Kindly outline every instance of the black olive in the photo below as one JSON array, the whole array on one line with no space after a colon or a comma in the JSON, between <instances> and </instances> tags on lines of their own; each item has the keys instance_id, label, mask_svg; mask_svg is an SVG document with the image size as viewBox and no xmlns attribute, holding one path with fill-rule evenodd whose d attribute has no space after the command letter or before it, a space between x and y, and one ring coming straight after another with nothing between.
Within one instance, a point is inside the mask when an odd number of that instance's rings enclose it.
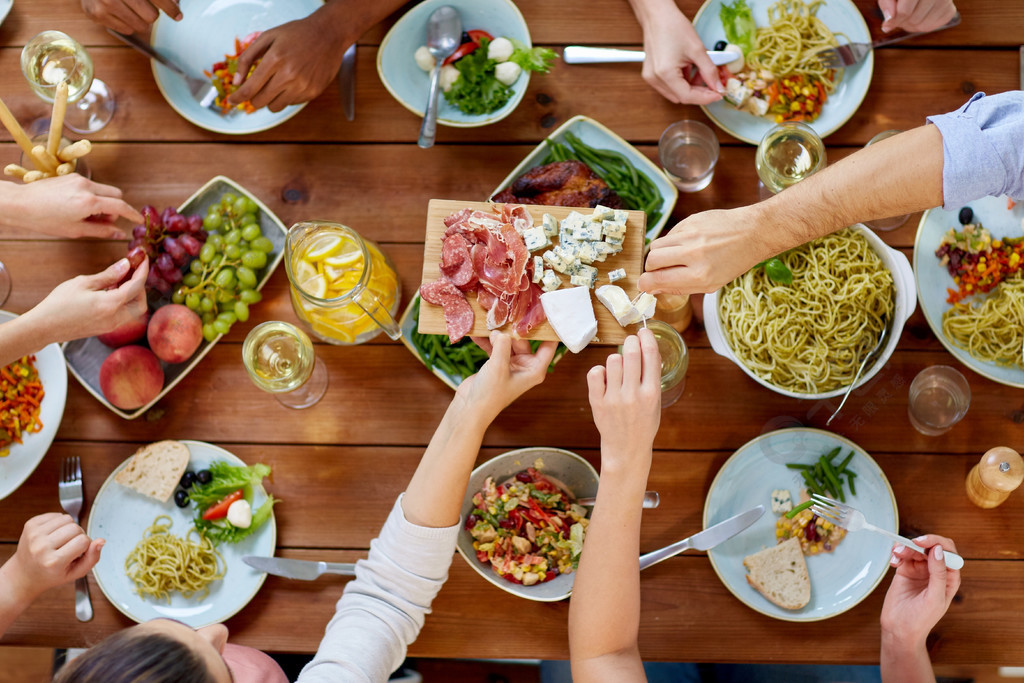
<instances>
[{"instance_id":1,"label":"black olive","mask_svg":"<svg viewBox=\"0 0 1024 683\"><path fill-rule=\"evenodd\" d=\"M182 508L187 507L189 503L189 499L188 494L185 490L178 489L175 493L174 498L175 503L178 507Z\"/></svg>"},{"instance_id":2,"label":"black olive","mask_svg":"<svg viewBox=\"0 0 1024 683\"><path fill-rule=\"evenodd\" d=\"M195 483L196 479L195 474L191 471L186 471L182 476L180 482L180 486L184 489L188 489Z\"/></svg>"},{"instance_id":3,"label":"black olive","mask_svg":"<svg viewBox=\"0 0 1024 683\"><path fill-rule=\"evenodd\" d=\"M959 215L959 221L962 225L966 225L972 223L973 217L973 211L969 206L965 206L960 210Z\"/></svg>"},{"instance_id":4,"label":"black olive","mask_svg":"<svg viewBox=\"0 0 1024 683\"><path fill-rule=\"evenodd\" d=\"M460 38L460 44L463 44L473 42L467 31L463 31Z\"/></svg>"},{"instance_id":5,"label":"black olive","mask_svg":"<svg viewBox=\"0 0 1024 683\"><path fill-rule=\"evenodd\" d=\"M715 43L714 48L715 51L724 51L727 46L727 42L723 40L719 40L719 41Z\"/></svg>"},{"instance_id":6,"label":"black olive","mask_svg":"<svg viewBox=\"0 0 1024 683\"><path fill-rule=\"evenodd\" d=\"M212 480L212 476L209 470L199 470L195 475L195 478L198 483L203 484L207 484Z\"/></svg>"}]
</instances>

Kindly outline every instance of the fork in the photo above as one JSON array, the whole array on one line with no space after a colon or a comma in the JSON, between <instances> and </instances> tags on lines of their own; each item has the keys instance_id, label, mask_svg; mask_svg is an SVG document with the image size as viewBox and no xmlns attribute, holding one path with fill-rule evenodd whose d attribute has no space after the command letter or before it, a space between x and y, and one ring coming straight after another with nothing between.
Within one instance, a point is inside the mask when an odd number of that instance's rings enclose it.
<instances>
[{"instance_id":1,"label":"fork","mask_svg":"<svg viewBox=\"0 0 1024 683\"><path fill-rule=\"evenodd\" d=\"M887 320L881 333L875 345L862 360L852 381L848 387L839 406L828 419L825 426L829 426L834 419L841 411L850 395L856 386L859 379L863 371L870 360L875 357L886 341L890 328Z\"/></svg>"},{"instance_id":2,"label":"fork","mask_svg":"<svg viewBox=\"0 0 1024 683\"><path fill-rule=\"evenodd\" d=\"M116 38L140 52L162 64L183 77L193 98L203 107L225 117L230 116L235 110L226 113L214 102L219 93L210 81L194 77L185 72L183 68L145 42L133 35L127 35L108 28L107 31Z\"/></svg>"},{"instance_id":3,"label":"fork","mask_svg":"<svg viewBox=\"0 0 1024 683\"><path fill-rule=\"evenodd\" d=\"M71 516L75 524L79 523L79 517L84 501L82 476L79 456L74 456L62 459L61 470L61 477L58 483L60 504L65 513ZM90 621L93 617L93 610L90 602L87 578L82 577L75 580L75 611L77 619L83 622Z\"/></svg>"},{"instance_id":4,"label":"fork","mask_svg":"<svg viewBox=\"0 0 1024 683\"><path fill-rule=\"evenodd\" d=\"M958 25L961 20L960 14L956 13L954 17L944 25L929 31L907 33L893 38L866 43L857 43L845 44L823 50L818 53L822 66L826 68L840 68L853 65L861 61L873 49L893 44L911 38L940 31Z\"/></svg>"},{"instance_id":5,"label":"fork","mask_svg":"<svg viewBox=\"0 0 1024 683\"><path fill-rule=\"evenodd\" d=\"M911 540L873 525L867 522L864 515L859 510L835 500L818 494L812 494L811 498L814 502L810 509L817 515L849 531L869 530L880 534L895 542L899 543L922 554L927 554L926 550L916 544ZM957 570L961 569L964 565L964 559L958 554L944 550L943 556L947 568Z\"/></svg>"}]
</instances>

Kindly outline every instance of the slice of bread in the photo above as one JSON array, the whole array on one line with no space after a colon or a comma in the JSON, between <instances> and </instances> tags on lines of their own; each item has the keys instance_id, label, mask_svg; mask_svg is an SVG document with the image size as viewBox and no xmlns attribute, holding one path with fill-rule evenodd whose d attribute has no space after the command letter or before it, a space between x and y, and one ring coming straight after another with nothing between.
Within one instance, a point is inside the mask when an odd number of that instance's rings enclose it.
<instances>
[{"instance_id":1,"label":"slice of bread","mask_svg":"<svg viewBox=\"0 0 1024 683\"><path fill-rule=\"evenodd\" d=\"M145 495L165 503L169 500L173 493L189 463L190 453L187 446L177 441L168 440L153 443L140 448L131 458L127 464L115 477L116 482Z\"/></svg>"},{"instance_id":2,"label":"slice of bread","mask_svg":"<svg viewBox=\"0 0 1024 683\"><path fill-rule=\"evenodd\" d=\"M765 549L744 558L743 563L748 572L746 576L748 583L765 596L768 600L785 609L796 610L808 604L810 600L810 581L805 559L798 539L793 537L773 547Z\"/></svg>"}]
</instances>

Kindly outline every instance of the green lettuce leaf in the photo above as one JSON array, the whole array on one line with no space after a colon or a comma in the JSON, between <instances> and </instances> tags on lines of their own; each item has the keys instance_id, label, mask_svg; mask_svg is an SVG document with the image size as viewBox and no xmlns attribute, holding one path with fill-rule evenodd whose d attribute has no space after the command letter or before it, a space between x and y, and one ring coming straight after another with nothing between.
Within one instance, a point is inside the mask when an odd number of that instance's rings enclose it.
<instances>
[{"instance_id":1,"label":"green lettuce leaf","mask_svg":"<svg viewBox=\"0 0 1024 683\"><path fill-rule=\"evenodd\" d=\"M728 42L738 46L743 50L745 56L753 49L756 30L756 26L750 9L745 0L736 0L730 5L723 2L719 14Z\"/></svg>"},{"instance_id":2,"label":"green lettuce leaf","mask_svg":"<svg viewBox=\"0 0 1024 683\"><path fill-rule=\"evenodd\" d=\"M228 495L240 489L245 491L245 498L251 502L253 487L259 485L265 477L269 476L271 471L269 467L263 464L256 464L252 466L235 466L223 461L214 461L208 468L212 476L211 481L206 484L195 483L188 492L190 499L196 506L201 511L218 502Z\"/></svg>"},{"instance_id":3,"label":"green lettuce leaf","mask_svg":"<svg viewBox=\"0 0 1024 683\"><path fill-rule=\"evenodd\" d=\"M508 60L517 64L525 71L548 72L558 54L552 49L539 47L530 48L520 41L514 38L509 38L515 50Z\"/></svg>"},{"instance_id":4,"label":"green lettuce leaf","mask_svg":"<svg viewBox=\"0 0 1024 683\"><path fill-rule=\"evenodd\" d=\"M496 61L487 58L487 47L490 41L485 38L481 40L479 48L458 60L454 65L460 74L450 89L443 94L446 100L461 111L470 115L486 114L497 110L506 104L512 95L512 89L502 84L495 76Z\"/></svg>"},{"instance_id":5,"label":"green lettuce leaf","mask_svg":"<svg viewBox=\"0 0 1024 683\"><path fill-rule=\"evenodd\" d=\"M269 496L259 508L254 511L252 521L248 528L239 528L227 522L225 518L211 521L203 520L199 513L194 521L194 526L215 544L223 542L228 543L236 543L251 535L269 519L274 504L278 502L273 496Z\"/></svg>"}]
</instances>

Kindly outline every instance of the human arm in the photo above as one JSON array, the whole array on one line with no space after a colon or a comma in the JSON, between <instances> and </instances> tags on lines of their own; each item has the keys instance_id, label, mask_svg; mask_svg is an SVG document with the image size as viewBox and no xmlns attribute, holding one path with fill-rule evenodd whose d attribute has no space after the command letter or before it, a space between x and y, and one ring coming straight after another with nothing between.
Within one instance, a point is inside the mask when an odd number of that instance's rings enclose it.
<instances>
[{"instance_id":1,"label":"human arm","mask_svg":"<svg viewBox=\"0 0 1024 683\"><path fill-rule=\"evenodd\" d=\"M601 475L597 497L587 530L570 604L569 621L570 654L573 679L582 683L646 681L637 643L640 616L639 545L642 504L652 457L653 441L660 423L660 357L655 337L645 329L625 341L622 355L614 354L608 358L606 366L595 366L588 374L589 395L595 421L601 434Z\"/></svg>"},{"instance_id":2,"label":"human arm","mask_svg":"<svg viewBox=\"0 0 1024 683\"><path fill-rule=\"evenodd\" d=\"M126 323L142 316L146 309L145 283L148 270L148 260L143 262L123 285L112 289L129 270L128 259L121 259L99 274L78 276L59 285L41 302L24 314L0 325L0 367L37 351L51 343L58 343L109 332Z\"/></svg>"},{"instance_id":3,"label":"human arm","mask_svg":"<svg viewBox=\"0 0 1024 683\"><path fill-rule=\"evenodd\" d=\"M957 11L952 0L878 0L878 4L883 13L884 20L882 26L883 32L889 32L896 29L901 29L908 32L921 32L930 31L942 26L951 20Z\"/></svg>"},{"instance_id":4,"label":"human arm","mask_svg":"<svg viewBox=\"0 0 1024 683\"><path fill-rule=\"evenodd\" d=\"M935 679L926 647L926 639L930 631L946 612L960 584L960 571L946 569L943 558L943 550L956 552L956 546L950 539L934 535L927 535L913 540L928 551L927 557L898 544L894 545L891 563L897 571L886 594L881 614L881 671L883 683L934 683Z\"/></svg>"},{"instance_id":5,"label":"human arm","mask_svg":"<svg viewBox=\"0 0 1024 683\"><path fill-rule=\"evenodd\" d=\"M0 637L14 621L40 594L49 589L84 576L98 562L104 541L90 539L81 528L67 514L47 513L29 519L25 524L15 553L0 569L0 582L3 586L0 596Z\"/></svg>"},{"instance_id":6,"label":"human arm","mask_svg":"<svg viewBox=\"0 0 1024 683\"><path fill-rule=\"evenodd\" d=\"M156 21L161 10L177 22L183 17L177 0L81 0L82 7L87 16L95 22L119 32L129 34L147 32L151 24Z\"/></svg>"},{"instance_id":7,"label":"human arm","mask_svg":"<svg viewBox=\"0 0 1024 683\"><path fill-rule=\"evenodd\" d=\"M141 214L122 199L122 193L118 188L93 182L77 174L41 179L27 184L0 181L0 230L28 230L43 234L67 238L91 237L95 238L124 239L128 236L114 224L119 216L138 223L144 222Z\"/></svg>"},{"instance_id":8,"label":"human arm","mask_svg":"<svg viewBox=\"0 0 1024 683\"><path fill-rule=\"evenodd\" d=\"M248 101L257 109L265 107L276 113L289 105L307 102L317 97L336 76L345 51L369 28L403 5L400 0L382 0L378 2L366 2L362 0L328 0L324 5L305 18L289 22L263 32L239 57L235 81L242 86L227 99L229 103L235 105ZM256 60L260 60L251 74L246 77Z\"/></svg>"},{"instance_id":9,"label":"human arm","mask_svg":"<svg viewBox=\"0 0 1024 683\"><path fill-rule=\"evenodd\" d=\"M642 71L643 78L664 97L674 103L707 105L720 99L722 87L718 71L706 54L707 49L692 25L673 0L629 0L643 31L645 58ZM687 81L683 74L692 67L696 68L704 85L694 85Z\"/></svg>"}]
</instances>

